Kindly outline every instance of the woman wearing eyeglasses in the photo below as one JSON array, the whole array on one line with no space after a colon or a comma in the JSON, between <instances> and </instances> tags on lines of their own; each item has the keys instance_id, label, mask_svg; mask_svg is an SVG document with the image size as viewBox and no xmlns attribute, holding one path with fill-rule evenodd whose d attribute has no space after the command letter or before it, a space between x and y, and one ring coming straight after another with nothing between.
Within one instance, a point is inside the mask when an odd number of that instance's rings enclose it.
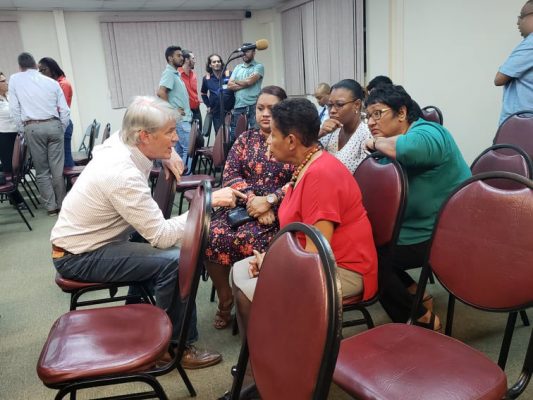
<instances>
[{"instance_id":1,"label":"woman wearing eyeglasses","mask_svg":"<svg viewBox=\"0 0 533 400\"><path fill-rule=\"evenodd\" d=\"M409 319L417 284L405 270L424 265L426 253L429 249L430 239L439 209L447 197L454 189L471 175L469 168L449 131L439 124L427 121L421 118L422 113L419 107L401 86L385 85L375 88L369 95L366 105L366 115L373 138L366 141L366 147L371 151L378 151L390 159L396 159L405 170L408 180L407 204L397 244L391 252L379 254L380 301L385 310L394 322L405 322ZM425 294L423 303L417 311L417 319L422 326L436 330L442 328L439 319L432 312L432 296Z\"/></svg>"},{"instance_id":2,"label":"woman wearing eyeglasses","mask_svg":"<svg viewBox=\"0 0 533 400\"><path fill-rule=\"evenodd\" d=\"M329 119L325 121L321 127L319 135L322 144L325 150L332 154L337 158L353 173L359 164L366 158L364 141L372 137L367 125L362 119L361 113L364 96L364 91L360 84L352 79L344 79L332 86L328 102L325 104L329 112Z\"/></svg>"}]
</instances>

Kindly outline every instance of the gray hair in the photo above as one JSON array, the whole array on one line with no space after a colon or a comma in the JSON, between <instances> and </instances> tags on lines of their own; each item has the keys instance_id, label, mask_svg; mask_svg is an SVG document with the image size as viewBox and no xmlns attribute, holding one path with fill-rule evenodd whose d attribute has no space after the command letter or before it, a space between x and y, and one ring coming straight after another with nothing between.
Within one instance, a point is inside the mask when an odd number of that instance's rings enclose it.
<instances>
[{"instance_id":1,"label":"gray hair","mask_svg":"<svg viewBox=\"0 0 533 400\"><path fill-rule=\"evenodd\" d=\"M139 135L141 131L145 131L149 133L153 133L160 129L167 123L172 120L177 120L178 116L178 112L167 102L154 96L136 96L128 107L123 118L122 127L120 133L122 141L126 144L132 146L139 144Z\"/></svg>"}]
</instances>

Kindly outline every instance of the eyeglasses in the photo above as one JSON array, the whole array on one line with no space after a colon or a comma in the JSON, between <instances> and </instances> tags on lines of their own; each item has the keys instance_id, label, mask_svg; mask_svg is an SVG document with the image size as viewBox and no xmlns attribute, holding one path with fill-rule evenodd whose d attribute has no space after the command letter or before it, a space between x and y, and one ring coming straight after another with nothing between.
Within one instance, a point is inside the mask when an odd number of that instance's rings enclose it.
<instances>
[{"instance_id":1,"label":"eyeglasses","mask_svg":"<svg viewBox=\"0 0 533 400\"><path fill-rule=\"evenodd\" d=\"M363 119L364 123L368 123L369 119L371 118L375 121L377 121L381 119L383 114L388 111L392 109L389 108L383 108L385 109L380 109L372 111L371 113L367 112L363 114L362 113Z\"/></svg>"},{"instance_id":2,"label":"eyeglasses","mask_svg":"<svg viewBox=\"0 0 533 400\"><path fill-rule=\"evenodd\" d=\"M517 18L519 19L517 20L521 20L528 16L533 14L533 12L529 12L529 13L519 15Z\"/></svg>"},{"instance_id":3,"label":"eyeglasses","mask_svg":"<svg viewBox=\"0 0 533 400\"><path fill-rule=\"evenodd\" d=\"M333 108L337 109L335 110L339 110L342 108L346 105L350 103L356 102L356 101L360 99L355 99L353 100L342 103L342 102L329 103L325 105L328 110L330 110Z\"/></svg>"}]
</instances>

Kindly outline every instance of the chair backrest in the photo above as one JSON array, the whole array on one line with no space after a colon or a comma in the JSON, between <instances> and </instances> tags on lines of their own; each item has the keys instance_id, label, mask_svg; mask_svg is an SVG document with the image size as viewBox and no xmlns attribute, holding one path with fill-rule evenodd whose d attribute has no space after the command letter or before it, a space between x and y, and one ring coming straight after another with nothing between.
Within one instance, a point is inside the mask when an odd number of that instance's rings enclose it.
<instances>
[{"instance_id":1,"label":"chair backrest","mask_svg":"<svg viewBox=\"0 0 533 400\"><path fill-rule=\"evenodd\" d=\"M179 283L180 295L183 300L187 299L191 294L197 274L198 278L202 261L199 255L202 254L206 246L210 221L211 199L211 186L209 181L204 181L197 187L195 195L190 204L189 210L182 242L179 266Z\"/></svg>"},{"instance_id":2,"label":"chair backrest","mask_svg":"<svg viewBox=\"0 0 533 400\"><path fill-rule=\"evenodd\" d=\"M213 147L213 167L224 167L226 160L226 155L224 147L229 139L228 134L228 128L227 124L226 126L221 126L218 131L216 135Z\"/></svg>"},{"instance_id":3,"label":"chair backrest","mask_svg":"<svg viewBox=\"0 0 533 400\"><path fill-rule=\"evenodd\" d=\"M111 127L110 123L107 123L104 129L102 137L102 143L103 143L109 138L111 131Z\"/></svg>"},{"instance_id":4,"label":"chair backrest","mask_svg":"<svg viewBox=\"0 0 533 400\"><path fill-rule=\"evenodd\" d=\"M255 380L261 399L326 399L339 349L342 325L342 314L340 285L337 281L336 267L332 250L327 241L316 228L300 223L292 223L281 230L270 245L263 261L251 308L246 339ZM296 234L301 232L316 245L319 253L310 253L303 249Z\"/></svg>"},{"instance_id":5,"label":"chair backrest","mask_svg":"<svg viewBox=\"0 0 533 400\"><path fill-rule=\"evenodd\" d=\"M362 194L363 204L367 212L372 228L373 236L376 247L381 247L395 244L397 240L400 226L403 216L405 208L407 193L407 180L404 172L399 163L394 160L386 164L381 164L379 161L383 156L378 153L374 153L365 159L358 167L354 173L354 177L358 184Z\"/></svg>"},{"instance_id":6,"label":"chair backrest","mask_svg":"<svg viewBox=\"0 0 533 400\"><path fill-rule=\"evenodd\" d=\"M443 115L441 111L438 107L430 105L422 108L423 119L427 121L438 123L438 124L443 125Z\"/></svg>"},{"instance_id":7,"label":"chair backrest","mask_svg":"<svg viewBox=\"0 0 533 400\"><path fill-rule=\"evenodd\" d=\"M194 119L191 125L191 129L189 134L189 138L188 157L192 158L196 155L196 150L202 147L204 142L203 136L199 128L199 120Z\"/></svg>"},{"instance_id":8,"label":"chair backrest","mask_svg":"<svg viewBox=\"0 0 533 400\"><path fill-rule=\"evenodd\" d=\"M164 173L160 173L157 180L153 193L153 199L158 205L162 212L165 219L169 219L171 215L173 206L174 199L176 191L176 179L172 172L167 180Z\"/></svg>"},{"instance_id":9,"label":"chair backrest","mask_svg":"<svg viewBox=\"0 0 533 400\"><path fill-rule=\"evenodd\" d=\"M506 172L493 172L476 175L468 180L452 193L441 209L435 225L429 257L429 263L434 274L451 294L465 303L481 309L500 311L510 311L533 305L533 247L530 242L533 235L533 182L519 175ZM510 179L521 185L519 189L511 190L500 189L487 184L488 179Z\"/></svg>"},{"instance_id":10,"label":"chair backrest","mask_svg":"<svg viewBox=\"0 0 533 400\"><path fill-rule=\"evenodd\" d=\"M531 139L533 136L533 110L529 111L521 111L511 115L501 124L495 136L493 144L502 144L502 143L515 145L521 148L533 159L533 140Z\"/></svg>"},{"instance_id":11,"label":"chair backrest","mask_svg":"<svg viewBox=\"0 0 533 400\"><path fill-rule=\"evenodd\" d=\"M92 158L92 153L95 143L97 137L100 129L100 123L95 120L94 120L91 126L91 131L89 139L89 144L87 150L87 155L89 160L93 159Z\"/></svg>"},{"instance_id":12,"label":"chair backrest","mask_svg":"<svg viewBox=\"0 0 533 400\"><path fill-rule=\"evenodd\" d=\"M471 170L473 175L485 172L492 172L499 171L512 172L523 176L530 179L533 177L533 165L530 157L520 148L516 146L508 144L498 144L490 147L482 152L474 161L471 166ZM508 179L502 180L486 180L487 183L495 187L503 189L509 189L520 188L521 184Z\"/></svg>"},{"instance_id":13,"label":"chair backrest","mask_svg":"<svg viewBox=\"0 0 533 400\"><path fill-rule=\"evenodd\" d=\"M196 189L195 195L190 204L181 247L179 266L179 294L182 302L186 302L185 310L183 314L178 345L178 357L182 355L188 338L189 326L194 308L196 295L203 267L203 259L200 255L205 253L209 234L209 230L211 215L211 185L209 181L204 181Z\"/></svg>"},{"instance_id":14,"label":"chair backrest","mask_svg":"<svg viewBox=\"0 0 533 400\"><path fill-rule=\"evenodd\" d=\"M247 130L248 130L248 123L246 114L241 114L237 120L236 126L235 129L235 138L240 137L238 136Z\"/></svg>"}]
</instances>

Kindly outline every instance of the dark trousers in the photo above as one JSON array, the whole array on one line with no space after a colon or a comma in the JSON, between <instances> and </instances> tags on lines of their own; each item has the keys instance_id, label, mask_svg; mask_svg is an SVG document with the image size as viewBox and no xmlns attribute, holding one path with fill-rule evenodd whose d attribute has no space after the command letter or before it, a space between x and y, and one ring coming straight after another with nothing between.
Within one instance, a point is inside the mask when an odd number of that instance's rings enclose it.
<instances>
[{"instance_id":1,"label":"dark trousers","mask_svg":"<svg viewBox=\"0 0 533 400\"><path fill-rule=\"evenodd\" d=\"M69 121L69 123L65 131L64 136L64 151L65 155L64 160L64 167L74 167L75 164L73 159L71 147L71 142L73 131L73 126L72 121Z\"/></svg>"},{"instance_id":2,"label":"dark trousers","mask_svg":"<svg viewBox=\"0 0 533 400\"><path fill-rule=\"evenodd\" d=\"M410 245L400 245L388 250L378 252L380 303L393 322L405 323L410 318L414 297L406 289L415 282L406 271L411 268L422 267L426 259L426 254L429 249L429 241L419 243ZM416 319L420 318L428 311L421 304L416 311L415 315Z\"/></svg>"}]
</instances>

